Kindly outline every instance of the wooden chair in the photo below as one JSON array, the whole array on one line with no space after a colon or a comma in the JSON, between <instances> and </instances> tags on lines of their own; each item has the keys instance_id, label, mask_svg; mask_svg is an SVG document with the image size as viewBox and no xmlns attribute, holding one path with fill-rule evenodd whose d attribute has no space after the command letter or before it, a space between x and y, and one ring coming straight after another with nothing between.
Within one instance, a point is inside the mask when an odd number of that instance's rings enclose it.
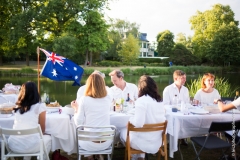
<instances>
[{"instance_id":1,"label":"wooden chair","mask_svg":"<svg viewBox=\"0 0 240 160\"><path fill-rule=\"evenodd\" d=\"M38 160L43 160L43 155L45 152L47 159L48 160L49 160L48 153L45 146L43 139L42 131L40 125L36 126L38 127L27 129L16 129L0 128L2 137L1 148L1 158L2 160L6 160L10 157L12 159L15 157L33 156L36 156L40 159ZM39 134L40 136L39 142L40 144L40 148L39 152L35 153L14 153L13 150L12 152L8 146L7 137L11 135L19 136L24 135L30 135L33 134ZM5 152L5 148L6 148L8 152L6 154ZM21 147L20 145L19 147Z\"/></svg>"},{"instance_id":2,"label":"wooden chair","mask_svg":"<svg viewBox=\"0 0 240 160\"><path fill-rule=\"evenodd\" d=\"M132 124L129 122L128 121L127 132L126 144L125 155L125 160L130 160L131 158L131 154L136 154L145 153L144 151L138 150L131 148L130 143L130 132L149 132L158 131L162 131L162 134L158 136L162 137L162 144L159 149L157 159L160 160L160 156L163 156L165 159L166 160L168 159L167 148L167 139L166 135L167 119L166 121L162 123L152 124L146 124L141 128L137 128Z\"/></svg>"}]
</instances>

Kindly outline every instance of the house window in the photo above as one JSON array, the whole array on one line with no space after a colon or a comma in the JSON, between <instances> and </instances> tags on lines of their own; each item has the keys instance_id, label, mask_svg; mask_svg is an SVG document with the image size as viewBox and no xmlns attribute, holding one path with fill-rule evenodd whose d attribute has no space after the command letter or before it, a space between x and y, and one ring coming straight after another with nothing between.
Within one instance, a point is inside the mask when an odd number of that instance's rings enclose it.
<instances>
[{"instance_id":1,"label":"house window","mask_svg":"<svg viewBox=\"0 0 240 160\"><path fill-rule=\"evenodd\" d=\"M143 48L147 48L147 44L145 43L143 43Z\"/></svg>"},{"instance_id":2,"label":"house window","mask_svg":"<svg viewBox=\"0 0 240 160\"><path fill-rule=\"evenodd\" d=\"M143 57L147 57L147 52L143 52Z\"/></svg>"}]
</instances>

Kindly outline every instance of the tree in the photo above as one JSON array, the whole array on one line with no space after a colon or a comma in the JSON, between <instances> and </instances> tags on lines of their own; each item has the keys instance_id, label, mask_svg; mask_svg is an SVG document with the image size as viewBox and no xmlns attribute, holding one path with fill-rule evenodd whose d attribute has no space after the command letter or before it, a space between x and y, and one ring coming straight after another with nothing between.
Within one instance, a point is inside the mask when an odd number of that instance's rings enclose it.
<instances>
[{"instance_id":1,"label":"tree","mask_svg":"<svg viewBox=\"0 0 240 160\"><path fill-rule=\"evenodd\" d=\"M222 26L217 33L216 31L214 38L210 43L207 55L206 56L212 63L220 65L229 64L229 62L233 65L239 65L240 57L239 58L240 50L240 35L239 28L233 23L229 23L231 24L227 26L223 25Z\"/></svg>"},{"instance_id":2,"label":"tree","mask_svg":"<svg viewBox=\"0 0 240 160\"><path fill-rule=\"evenodd\" d=\"M178 33L176 39L176 43L180 43L184 45L185 47L187 43L186 35L183 33Z\"/></svg>"},{"instance_id":3,"label":"tree","mask_svg":"<svg viewBox=\"0 0 240 160\"><path fill-rule=\"evenodd\" d=\"M120 60L120 58L117 51L121 45L121 43L123 40L123 39L127 38L129 34L130 34L136 38L138 38L139 32L139 25L135 23L132 23L128 21L119 19L111 19L110 17L109 22L110 26L109 31L108 38L109 36L110 44L108 51L107 49L107 54L104 56L108 59L115 60Z\"/></svg>"},{"instance_id":4,"label":"tree","mask_svg":"<svg viewBox=\"0 0 240 160\"><path fill-rule=\"evenodd\" d=\"M173 33L168 30L161 32L157 35L157 49L159 56L170 56L172 52L172 50L174 46L174 40L173 42L174 37Z\"/></svg>"},{"instance_id":5,"label":"tree","mask_svg":"<svg viewBox=\"0 0 240 160\"><path fill-rule=\"evenodd\" d=\"M130 35L122 42L121 49L119 51L119 55L122 59L122 61L127 63L131 65L131 61L132 62L136 61L137 57L138 59L139 53L140 48L138 39L136 39L132 34L128 34Z\"/></svg>"},{"instance_id":6,"label":"tree","mask_svg":"<svg viewBox=\"0 0 240 160\"><path fill-rule=\"evenodd\" d=\"M42 37L47 34L49 40L53 43L48 47L54 48L60 51L64 54L69 54L68 56L78 57L82 57L84 53L85 56L85 65L90 58L90 64L92 64L92 54L96 54L101 51L106 49L107 44L106 43L108 38L107 35L107 27L106 22L102 19L103 16L101 12L107 4L107 0L90 0L92 1L84 0L53 0L47 2L45 8L43 8L41 16L39 16L40 21L39 22L40 26L43 26L38 30L42 35ZM73 53L66 50L68 48L67 44L61 45L65 42L69 42L74 41L75 37L76 39L69 49L73 51Z\"/></svg>"},{"instance_id":7,"label":"tree","mask_svg":"<svg viewBox=\"0 0 240 160\"><path fill-rule=\"evenodd\" d=\"M190 65L195 65L200 63L200 59L196 57L196 56L191 53L191 51L186 48L187 47L182 44L182 43L178 43L174 45L173 51L169 59L168 60L168 61L172 61L174 63L172 64L179 65L185 65L183 66Z\"/></svg>"},{"instance_id":8,"label":"tree","mask_svg":"<svg viewBox=\"0 0 240 160\"><path fill-rule=\"evenodd\" d=\"M234 52L238 50L239 42L239 37L233 36L234 35L239 35L239 29L237 29L238 23L239 22L234 20L234 13L231 9L229 5L223 6L225 5L217 4L213 6L211 10L206 10L208 11L202 12L198 11L197 14L191 17L190 20L192 30L194 30L194 35L192 38L193 46L194 50L194 54L202 59L202 61L208 61L209 57L213 65L215 57L221 57L221 62L224 61L224 56L220 56L220 54L226 55L240 53L238 52ZM229 48L230 49L235 51L230 53L226 50L222 50L220 44L219 37L221 34L223 39L224 37L224 41L234 41L234 43L225 43L225 48ZM227 59L233 63L234 63L234 59L230 58L231 59ZM224 32L225 37L219 32ZM233 35L231 36L226 36L228 35ZM229 57L233 57L235 56L231 56ZM214 49L213 47L214 44ZM214 54L216 55L211 55Z\"/></svg>"}]
</instances>

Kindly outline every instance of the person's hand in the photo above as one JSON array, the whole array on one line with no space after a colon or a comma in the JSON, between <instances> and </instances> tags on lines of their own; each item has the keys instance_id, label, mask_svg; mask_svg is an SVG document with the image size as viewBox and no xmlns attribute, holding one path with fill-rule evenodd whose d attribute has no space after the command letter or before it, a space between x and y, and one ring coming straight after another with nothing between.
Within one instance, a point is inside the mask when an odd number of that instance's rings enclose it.
<instances>
[{"instance_id":1,"label":"person's hand","mask_svg":"<svg viewBox=\"0 0 240 160\"><path fill-rule=\"evenodd\" d=\"M214 99L214 102L212 103L217 104L218 99Z\"/></svg>"},{"instance_id":2,"label":"person's hand","mask_svg":"<svg viewBox=\"0 0 240 160\"><path fill-rule=\"evenodd\" d=\"M76 113L78 109L78 102L77 104L76 100L72 101L71 104L72 107L75 111Z\"/></svg>"}]
</instances>

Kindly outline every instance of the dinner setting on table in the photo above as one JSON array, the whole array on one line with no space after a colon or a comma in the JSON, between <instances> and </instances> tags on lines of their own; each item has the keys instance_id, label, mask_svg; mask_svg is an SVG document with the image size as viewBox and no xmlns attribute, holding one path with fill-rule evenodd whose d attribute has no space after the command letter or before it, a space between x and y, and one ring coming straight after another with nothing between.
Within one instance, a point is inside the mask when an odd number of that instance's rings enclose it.
<instances>
[{"instance_id":1,"label":"dinner setting on table","mask_svg":"<svg viewBox=\"0 0 240 160\"><path fill-rule=\"evenodd\" d=\"M231 131L230 136L233 135L238 139L240 126L240 98L235 98L235 100L224 100L214 87L214 75L208 73L203 76L202 84L202 88L198 90L194 96L190 98L188 89L184 85L186 78L186 73L180 70L176 70L173 74L174 82L163 89L163 96L160 96L156 83L152 77L144 75L139 78L138 85L132 84L125 81L123 72L118 70L113 70L109 75L113 84L112 88L107 86L106 87L104 79L105 75L99 71L94 71L88 78L85 84L78 89L77 98L63 107L57 100L51 102L48 94L44 93L41 97L34 82L29 81L21 85L6 84L1 91L0 96L0 126L3 130L5 135L5 129L19 130L19 133L30 126L34 126L38 125L42 131L40 135L41 144L43 144L43 153L40 159L49 159L49 152L52 151L52 156L60 150L70 155L76 153L79 160L83 157L89 160L104 160L104 155L110 160L114 154L114 149L123 148L125 159L132 160L143 160L148 159L149 155L157 158L164 157L165 160L169 158L174 158L175 152L180 151L181 159L185 159L181 152L181 145L187 145L191 141L194 147L196 136L198 138L212 137L227 142L217 133L209 133L214 123L228 127L224 130L220 126L219 131ZM14 149L12 142L11 138L5 138L3 135L2 146L8 145L7 141L11 142L7 148L8 153ZM198 152L195 147L196 159L200 159L202 149ZM236 120L236 126L231 130L230 122L234 123ZM223 159L229 159L230 156L223 153ZM21 96L32 99L26 102ZM23 157L31 158L30 154ZM27 124L19 124L24 121ZM237 157L233 151L233 157ZM1 151L5 156L5 151Z\"/></svg>"}]
</instances>

